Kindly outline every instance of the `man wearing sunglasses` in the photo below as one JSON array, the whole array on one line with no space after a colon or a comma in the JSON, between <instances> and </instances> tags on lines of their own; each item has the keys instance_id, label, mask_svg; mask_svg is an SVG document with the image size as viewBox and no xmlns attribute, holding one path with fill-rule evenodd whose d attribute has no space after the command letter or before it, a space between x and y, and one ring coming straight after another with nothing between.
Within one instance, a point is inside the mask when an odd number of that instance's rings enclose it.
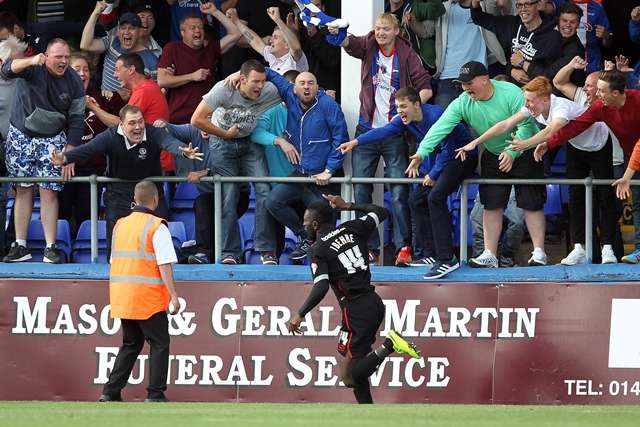
<instances>
[{"instance_id":1,"label":"man wearing sunglasses","mask_svg":"<svg viewBox=\"0 0 640 427\"><path fill-rule=\"evenodd\" d=\"M473 22L496 34L502 46L510 56L507 62L507 73L513 82L521 86L525 84L538 75L544 75L552 79L554 74L550 71L550 66L561 54L562 39L560 33L555 30L556 21L553 17L541 14L545 3L538 0L517 0L515 4L517 16L495 16L482 11L480 7L480 0L473 0L471 14Z\"/></svg>"}]
</instances>

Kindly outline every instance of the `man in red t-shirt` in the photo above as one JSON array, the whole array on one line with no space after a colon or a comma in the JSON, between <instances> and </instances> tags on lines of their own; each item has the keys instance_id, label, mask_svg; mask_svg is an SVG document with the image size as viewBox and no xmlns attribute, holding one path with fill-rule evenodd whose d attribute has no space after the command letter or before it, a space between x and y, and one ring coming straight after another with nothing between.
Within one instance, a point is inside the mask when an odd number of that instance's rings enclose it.
<instances>
[{"instance_id":1,"label":"man in red t-shirt","mask_svg":"<svg viewBox=\"0 0 640 427\"><path fill-rule=\"evenodd\" d=\"M136 53L126 53L117 58L115 65L114 77L121 83L123 87L131 92L128 104L138 106L144 115L145 123L153 125L157 120L168 121L170 116L168 103L159 85L148 78L144 73L144 64L140 56ZM103 110L96 105L93 110L97 117L109 127L116 126L120 123L120 118ZM163 150L161 154L161 164L163 172L175 172L175 160L171 154Z\"/></svg>"},{"instance_id":2,"label":"man in red t-shirt","mask_svg":"<svg viewBox=\"0 0 640 427\"><path fill-rule=\"evenodd\" d=\"M633 176L635 171L640 171L640 145L636 144L640 137L640 90L625 90L626 80L625 74L617 70L612 70L601 73L597 85L597 93L598 99L592 103L586 111L557 132L546 142L538 145L534 154L537 160L541 159L548 149L554 149L582 132L592 124L600 121L604 122L618 139L623 150L628 163L627 170L622 178L614 183L619 198L626 198L629 190L629 182Z\"/></svg>"},{"instance_id":3,"label":"man in red t-shirt","mask_svg":"<svg viewBox=\"0 0 640 427\"><path fill-rule=\"evenodd\" d=\"M158 66L158 84L168 90L168 101L170 108L170 123L175 124L182 124L189 123L192 114L205 94L211 89L215 82L214 77L217 63L221 55L234 45L240 36L238 29L228 18L211 3L206 3L200 6L201 12L214 16L225 28L228 34L220 40L205 40L205 35L202 18L198 16L185 16L180 23L181 41L171 42L165 45Z\"/></svg>"}]
</instances>

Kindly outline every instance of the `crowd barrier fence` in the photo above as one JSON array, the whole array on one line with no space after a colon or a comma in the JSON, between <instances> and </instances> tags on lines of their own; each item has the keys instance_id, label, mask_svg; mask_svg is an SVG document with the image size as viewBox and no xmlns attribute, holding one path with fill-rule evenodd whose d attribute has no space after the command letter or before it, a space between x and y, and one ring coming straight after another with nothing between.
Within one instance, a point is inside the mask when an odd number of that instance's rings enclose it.
<instances>
[{"instance_id":1,"label":"crowd barrier fence","mask_svg":"<svg viewBox=\"0 0 640 427\"><path fill-rule=\"evenodd\" d=\"M593 211L593 185L611 185L614 180L610 179L595 179L588 177L584 179L551 178L539 179L490 179L474 178L465 180L461 185L460 212L468 212L468 190L470 184L485 184L489 185L506 184L512 185L517 184L540 185L554 184L567 185L582 185L585 189L585 247L587 263L591 263L593 255L592 233ZM222 184L227 183L244 183L257 182L280 183L314 183L315 179L311 177L234 177L215 175L201 178L201 182L212 182L214 186L214 262L219 263L221 259L222 241L221 223L222 201ZM92 263L98 263L98 234L97 230L98 214L98 184L124 182L128 181L114 178L92 175L74 177L67 181L60 177L0 177L0 183L7 182L13 183L20 182L26 183L55 182L89 183L90 187L91 219L91 257ZM342 195L349 200L352 193L351 188L352 184L418 184L422 183L422 178L383 178L379 177L367 178L347 176L331 178L330 182L341 184ZM460 262L465 263L468 257L467 250L469 238L467 233L468 215L460 214ZM154 182L168 182L177 183L187 181L186 177L166 176L145 178ZM640 185L640 180L632 180L630 185Z\"/></svg>"}]
</instances>

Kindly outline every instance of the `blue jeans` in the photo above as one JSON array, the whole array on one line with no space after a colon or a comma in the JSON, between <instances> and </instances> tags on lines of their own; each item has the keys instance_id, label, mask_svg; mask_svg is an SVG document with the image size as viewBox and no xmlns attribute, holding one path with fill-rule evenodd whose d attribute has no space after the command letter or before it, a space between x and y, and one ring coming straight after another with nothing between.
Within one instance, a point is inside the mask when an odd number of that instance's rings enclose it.
<instances>
[{"instance_id":1,"label":"blue jeans","mask_svg":"<svg viewBox=\"0 0 640 427\"><path fill-rule=\"evenodd\" d=\"M301 202L305 207L316 201L324 201L322 193L336 194L340 194L340 188L339 184L331 184L321 187L314 184L290 183L279 183L273 189L269 195L266 202L266 208L276 221L287 227L297 235L306 237L304 231L303 222L296 208L296 202ZM294 172L289 176L304 176L297 172Z\"/></svg>"},{"instance_id":2,"label":"blue jeans","mask_svg":"<svg viewBox=\"0 0 640 427\"><path fill-rule=\"evenodd\" d=\"M385 162L385 177L400 178L405 178L404 172L408 164L408 147L402 137L396 137L387 139L370 144L357 146L353 151L352 158L352 169L353 177L374 177L381 155ZM389 184L392 195L394 243L397 250L405 246L411 246L411 220L408 200L409 192L409 186L405 184ZM353 184L355 204L372 202L373 184ZM372 233L369 243L369 248L376 251L380 246L378 233ZM365 132L359 125L356 131L356 137Z\"/></svg>"},{"instance_id":3,"label":"blue jeans","mask_svg":"<svg viewBox=\"0 0 640 427\"><path fill-rule=\"evenodd\" d=\"M434 98L433 103L440 106L445 109L446 109L449 104L463 92L459 84L454 82L454 79L439 79L435 81L436 85L436 89Z\"/></svg>"},{"instance_id":4,"label":"blue jeans","mask_svg":"<svg viewBox=\"0 0 640 427\"><path fill-rule=\"evenodd\" d=\"M209 144L212 159L213 173L223 176L255 176L259 177L268 176L268 171L263 147L253 143L247 138L224 140L211 136ZM222 257L231 256L238 258L242 256L237 210L239 195L239 183L225 183L222 187ZM275 251L275 238L273 221L266 209L265 203L271 187L268 183L254 183L256 204L255 209L255 229L254 236L255 250L260 252Z\"/></svg>"}]
</instances>

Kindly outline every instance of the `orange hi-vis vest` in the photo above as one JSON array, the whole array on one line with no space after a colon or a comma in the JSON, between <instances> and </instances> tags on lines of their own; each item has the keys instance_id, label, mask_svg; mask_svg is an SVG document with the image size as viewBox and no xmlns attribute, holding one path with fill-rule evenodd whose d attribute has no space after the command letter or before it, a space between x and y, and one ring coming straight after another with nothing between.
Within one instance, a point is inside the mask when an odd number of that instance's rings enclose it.
<instances>
[{"instance_id":1,"label":"orange hi-vis vest","mask_svg":"<svg viewBox=\"0 0 640 427\"><path fill-rule=\"evenodd\" d=\"M134 210L131 214L118 220L113 231L110 277L110 292L111 318L117 318L142 320L150 318L153 314L166 310L171 299L167 287L162 280L153 247L153 236L156 230L165 221L149 213Z\"/></svg>"}]
</instances>

